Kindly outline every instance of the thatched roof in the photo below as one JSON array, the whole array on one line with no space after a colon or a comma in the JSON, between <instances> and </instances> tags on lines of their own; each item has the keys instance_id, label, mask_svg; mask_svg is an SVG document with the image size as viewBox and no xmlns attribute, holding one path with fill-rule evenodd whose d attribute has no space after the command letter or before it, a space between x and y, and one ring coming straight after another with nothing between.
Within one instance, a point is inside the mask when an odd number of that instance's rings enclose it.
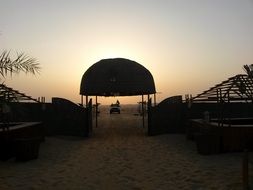
<instances>
[{"instance_id":1,"label":"thatched roof","mask_svg":"<svg viewBox=\"0 0 253 190\"><path fill-rule=\"evenodd\" d=\"M156 93L154 81L152 74L144 67L138 63L127 59L119 58L112 59L104 59L99 61L91 66L84 74L82 78L80 89L80 95L103 96L124 96L139 95L152 94Z\"/></svg>"},{"instance_id":2,"label":"thatched roof","mask_svg":"<svg viewBox=\"0 0 253 190\"><path fill-rule=\"evenodd\" d=\"M26 102L31 102L29 101L36 102L40 102L30 96L25 95L25 94L13 89L14 88L11 88L3 84L0 84L0 99L1 101L5 100L3 101L8 101L13 102L11 101Z\"/></svg>"},{"instance_id":3,"label":"thatched roof","mask_svg":"<svg viewBox=\"0 0 253 190\"><path fill-rule=\"evenodd\" d=\"M199 94L195 97L193 97L193 101L198 102L221 102L219 101L228 102L232 102L230 101L237 102L243 102L241 101L252 102L253 100L253 80L252 76L239 74L224 81L207 90L200 94Z\"/></svg>"}]
</instances>

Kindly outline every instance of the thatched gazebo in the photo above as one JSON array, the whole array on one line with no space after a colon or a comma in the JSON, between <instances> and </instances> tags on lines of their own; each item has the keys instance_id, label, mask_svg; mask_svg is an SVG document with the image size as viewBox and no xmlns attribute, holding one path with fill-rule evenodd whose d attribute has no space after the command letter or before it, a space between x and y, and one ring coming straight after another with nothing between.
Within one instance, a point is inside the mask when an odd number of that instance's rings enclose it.
<instances>
[{"instance_id":1,"label":"thatched gazebo","mask_svg":"<svg viewBox=\"0 0 253 190\"><path fill-rule=\"evenodd\" d=\"M80 95L91 96L129 96L138 95L155 94L156 91L153 77L151 73L144 67L138 63L127 59L119 58L113 59L105 59L101 60L90 67L84 74L82 78L80 90Z\"/></svg>"},{"instance_id":2,"label":"thatched gazebo","mask_svg":"<svg viewBox=\"0 0 253 190\"><path fill-rule=\"evenodd\" d=\"M88 102L88 96L96 96L96 105L97 103L97 96L132 96L141 95L143 100L143 95L148 95L154 94L154 99L156 99L155 96L156 91L155 86L154 80L152 74L145 67L138 63L134 61L122 58L115 58L111 59L105 59L101 60L94 64L84 73L82 78L80 88L81 102L83 105L83 96L86 96L86 106Z\"/></svg>"}]
</instances>

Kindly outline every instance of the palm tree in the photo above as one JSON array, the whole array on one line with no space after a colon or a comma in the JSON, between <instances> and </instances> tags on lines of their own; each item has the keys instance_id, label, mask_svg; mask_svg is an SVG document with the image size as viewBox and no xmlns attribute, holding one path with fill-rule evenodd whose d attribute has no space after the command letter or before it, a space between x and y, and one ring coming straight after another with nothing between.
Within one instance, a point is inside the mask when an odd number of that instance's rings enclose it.
<instances>
[{"instance_id":1,"label":"palm tree","mask_svg":"<svg viewBox=\"0 0 253 190\"><path fill-rule=\"evenodd\" d=\"M243 65L243 67L245 71L248 75L249 77L253 77L253 64L249 65Z\"/></svg>"},{"instance_id":2,"label":"palm tree","mask_svg":"<svg viewBox=\"0 0 253 190\"><path fill-rule=\"evenodd\" d=\"M14 60L11 56L10 51L4 50L0 55L0 75L5 78L8 75L17 74L20 72L22 72L34 74L39 73L40 69L39 64L35 58L30 57L24 53L17 53L16 59L15 57Z\"/></svg>"},{"instance_id":3,"label":"palm tree","mask_svg":"<svg viewBox=\"0 0 253 190\"><path fill-rule=\"evenodd\" d=\"M9 75L12 76L12 74L17 74L20 72L35 74L39 73L40 69L39 64L35 58L30 57L24 53L17 53L15 58L12 57L10 51L5 50L1 53L0 54L0 82L2 77L4 78ZM5 94L9 92L2 90L0 92L0 107L7 102L10 102L14 100L15 98L14 99Z\"/></svg>"}]
</instances>

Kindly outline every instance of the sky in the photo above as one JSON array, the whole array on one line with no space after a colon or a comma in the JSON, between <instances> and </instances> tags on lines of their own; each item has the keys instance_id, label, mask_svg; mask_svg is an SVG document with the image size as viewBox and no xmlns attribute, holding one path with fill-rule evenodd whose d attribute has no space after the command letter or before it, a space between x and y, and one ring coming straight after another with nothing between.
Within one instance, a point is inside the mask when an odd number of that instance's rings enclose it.
<instances>
[{"instance_id":1,"label":"sky","mask_svg":"<svg viewBox=\"0 0 253 190\"><path fill-rule=\"evenodd\" d=\"M0 0L0 52L7 49L12 51L13 55L17 52L24 52L28 55L37 59L41 67L40 75L22 74L0 79L5 84L35 98L43 96L50 102L52 97L59 97L68 99L76 103L80 103L79 89L82 76L90 66L102 59L120 57L136 61L141 64L151 72L154 78L157 92L157 103L170 96L190 94L194 96L227 79L237 74L245 73L242 67L246 64L253 64L253 0L91 0ZM109 104L118 99L123 103L135 103L141 100L141 97L117 97L107 98L99 97L99 102L103 104Z\"/></svg>"}]
</instances>

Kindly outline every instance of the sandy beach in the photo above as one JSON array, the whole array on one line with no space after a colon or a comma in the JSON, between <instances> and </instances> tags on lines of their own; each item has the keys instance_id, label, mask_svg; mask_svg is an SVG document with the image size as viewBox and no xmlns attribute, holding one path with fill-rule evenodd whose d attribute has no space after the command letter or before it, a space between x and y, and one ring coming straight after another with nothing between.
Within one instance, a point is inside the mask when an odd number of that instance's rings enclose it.
<instances>
[{"instance_id":1,"label":"sandy beach","mask_svg":"<svg viewBox=\"0 0 253 190\"><path fill-rule=\"evenodd\" d=\"M106 112L101 113L98 119L99 124L97 128L94 127L94 133L91 138L69 137L63 136L47 137L45 141L41 145L39 159L26 162L17 162L13 159L6 162L0 162L0 190L36 190L52 189L71 190L79 189L96 190L160 190L176 189L187 190L237 190L242 189L242 153L230 153L208 156L198 155L195 143L186 139L185 135L179 134L169 134L150 137L146 135L146 129L142 127L142 118L126 111L121 114L110 114ZM252 164L250 164L251 185L253 180L251 173L253 173Z\"/></svg>"}]
</instances>

